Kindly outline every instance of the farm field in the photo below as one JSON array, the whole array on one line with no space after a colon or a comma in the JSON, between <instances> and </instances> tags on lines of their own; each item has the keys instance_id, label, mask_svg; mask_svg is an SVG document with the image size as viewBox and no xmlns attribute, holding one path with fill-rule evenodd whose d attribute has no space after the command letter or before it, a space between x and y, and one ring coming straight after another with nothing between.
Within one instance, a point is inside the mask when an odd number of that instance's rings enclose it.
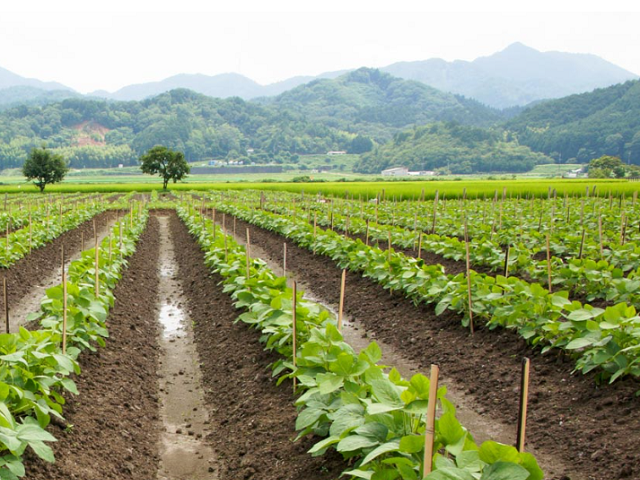
<instances>
[{"instance_id":1,"label":"farm field","mask_svg":"<svg viewBox=\"0 0 640 480\"><path fill-rule=\"evenodd\" d=\"M640 306L640 204L635 183L563 183L510 183L506 191L496 185L416 184L386 185L374 190L313 190L223 189L106 193L94 192L46 195L11 194L0 200L0 261L7 284L8 333L0 334L0 478L57 479L334 479L340 477L378 479L586 479L635 478L639 475L640 325L636 311ZM522 429L521 367L524 357L531 359L526 430ZM429 381L434 363L440 367L438 390ZM437 404L433 437L429 437L430 408ZM63 269L67 279L65 292L60 281Z\"/></svg>"}]
</instances>

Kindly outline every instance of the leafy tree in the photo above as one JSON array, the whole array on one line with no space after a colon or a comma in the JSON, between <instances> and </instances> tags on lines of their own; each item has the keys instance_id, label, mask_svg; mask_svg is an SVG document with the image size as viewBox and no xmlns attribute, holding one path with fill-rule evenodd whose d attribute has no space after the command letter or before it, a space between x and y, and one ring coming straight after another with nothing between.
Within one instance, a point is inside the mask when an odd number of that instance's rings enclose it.
<instances>
[{"instance_id":1,"label":"leafy tree","mask_svg":"<svg viewBox=\"0 0 640 480\"><path fill-rule=\"evenodd\" d=\"M24 176L29 180L34 180L34 184L43 192L47 184L51 184L61 182L64 178L69 169L62 155L55 154L43 147L44 148L33 148L24 163L22 171Z\"/></svg>"},{"instance_id":2,"label":"leafy tree","mask_svg":"<svg viewBox=\"0 0 640 480\"><path fill-rule=\"evenodd\" d=\"M163 179L163 189L166 190L170 179L175 183L179 180L183 179L190 171L190 167L186 161L183 152L175 151L159 145L152 148L146 153L140 157L141 169L143 173L154 175L157 174Z\"/></svg>"},{"instance_id":3,"label":"leafy tree","mask_svg":"<svg viewBox=\"0 0 640 480\"><path fill-rule=\"evenodd\" d=\"M589 178L610 178L612 177L621 178L625 177L626 171L625 166L620 158L612 156L605 155L591 160L589 164Z\"/></svg>"}]
</instances>

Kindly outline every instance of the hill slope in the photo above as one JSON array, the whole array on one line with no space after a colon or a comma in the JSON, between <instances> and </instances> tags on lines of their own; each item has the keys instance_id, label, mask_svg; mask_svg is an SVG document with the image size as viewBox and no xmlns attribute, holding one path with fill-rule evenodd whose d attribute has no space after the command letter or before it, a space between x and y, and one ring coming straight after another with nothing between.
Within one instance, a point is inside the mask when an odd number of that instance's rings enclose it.
<instances>
[{"instance_id":1,"label":"hill slope","mask_svg":"<svg viewBox=\"0 0 640 480\"><path fill-rule=\"evenodd\" d=\"M354 170L364 173L379 173L384 169L394 166L405 166L414 171L423 170L440 170L448 173L461 174L484 172L522 172L530 170L537 164L552 163L551 159L542 154L533 152L527 146L522 146L505 136L501 132L450 123L440 123L420 127L396 134L392 141L361 157Z\"/></svg>"},{"instance_id":2,"label":"hill slope","mask_svg":"<svg viewBox=\"0 0 640 480\"><path fill-rule=\"evenodd\" d=\"M587 162L602 155L613 155L635 164L640 165L640 81L630 81L625 83L583 94L569 96L561 99L544 102L526 110L505 124L505 128L515 133L521 143L528 145L533 149L547 154L562 162Z\"/></svg>"},{"instance_id":3,"label":"hill slope","mask_svg":"<svg viewBox=\"0 0 640 480\"><path fill-rule=\"evenodd\" d=\"M280 109L296 112L306 118L337 128L367 135L379 141L387 141L393 133L408 126L424 124L436 121L455 121L466 124L477 125L491 125L500 120L500 113L471 100L445 93L418 82L400 79L374 69L362 68L331 80L316 80L284 93L273 99L262 100Z\"/></svg>"}]
</instances>

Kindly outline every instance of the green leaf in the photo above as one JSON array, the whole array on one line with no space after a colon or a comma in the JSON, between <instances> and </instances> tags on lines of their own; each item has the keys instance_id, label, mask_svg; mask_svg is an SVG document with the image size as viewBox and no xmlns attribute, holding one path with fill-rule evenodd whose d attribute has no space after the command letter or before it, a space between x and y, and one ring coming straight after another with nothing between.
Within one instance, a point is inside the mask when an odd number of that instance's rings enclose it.
<instances>
[{"instance_id":1,"label":"green leaf","mask_svg":"<svg viewBox=\"0 0 640 480\"><path fill-rule=\"evenodd\" d=\"M519 458L519 454L516 448L512 446L506 445L493 441L486 441L481 445L479 453L480 460L488 464L492 464L499 461L513 462L517 463Z\"/></svg>"},{"instance_id":2,"label":"green leaf","mask_svg":"<svg viewBox=\"0 0 640 480\"><path fill-rule=\"evenodd\" d=\"M323 451L330 446L340 441L340 436L330 436L319 442L314 445L307 453L314 454Z\"/></svg>"},{"instance_id":3,"label":"green leaf","mask_svg":"<svg viewBox=\"0 0 640 480\"><path fill-rule=\"evenodd\" d=\"M472 474L466 470L455 468L442 468L434 471L424 478L427 480L476 480Z\"/></svg>"},{"instance_id":4,"label":"green leaf","mask_svg":"<svg viewBox=\"0 0 640 480\"><path fill-rule=\"evenodd\" d=\"M371 439L371 438L358 435L349 435L340 441L337 446L337 450L340 452L350 452L360 450L367 448L375 447L379 442Z\"/></svg>"},{"instance_id":5,"label":"green leaf","mask_svg":"<svg viewBox=\"0 0 640 480\"><path fill-rule=\"evenodd\" d=\"M365 465L381 455L390 452L395 452L399 450L400 440L396 439L389 442L383 444L377 447L368 454L362 461L361 465Z\"/></svg>"},{"instance_id":6,"label":"green leaf","mask_svg":"<svg viewBox=\"0 0 640 480\"><path fill-rule=\"evenodd\" d=\"M499 461L490 465L484 469L480 480L527 480L529 473L526 469L514 463Z\"/></svg>"},{"instance_id":7,"label":"green leaf","mask_svg":"<svg viewBox=\"0 0 640 480\"><path fill-rule=\"evenodd\" d=\"M337 390L342 387L344 382L344 378L332 373L321 373L316 376L317 381L319 390L321 394L328 394L333 392Z\"/></svg>"},{"instance_id":8,"label":"green leaf","mask_svg":"<svg viewBox=\"0 0 640 480\"><path fill-rule=\"evenodd\" d=\"M570 350L582 348L592 345L594 342L594 340L590 338L586 338L582 337L584 338L578 338L573 340L567 344L565 348L568 350Z\"/></svg>"},{"instance_id":9,"label":"green leaf","mask_svg":"<svg viewBox=\"0 0 640 480\"><path fill-rule=\"evenodd\" d=\"M423 435L408 435L401 438L400 443L400 451L411 454L421 452L424 448L425 443L425 439Z\"/></svg>"},{"instance_id":10,"label":"green leaf","mask_svg":"<svg viewBox=\"0 0 640 480\"><path fill-rule=\"evenodd\" d=\"M29 442L29 445L38 456L44 460L50 463L54 463L55 459L52 449L46 445L42 442L39 441Z\"/></svg>"}]
</instances>

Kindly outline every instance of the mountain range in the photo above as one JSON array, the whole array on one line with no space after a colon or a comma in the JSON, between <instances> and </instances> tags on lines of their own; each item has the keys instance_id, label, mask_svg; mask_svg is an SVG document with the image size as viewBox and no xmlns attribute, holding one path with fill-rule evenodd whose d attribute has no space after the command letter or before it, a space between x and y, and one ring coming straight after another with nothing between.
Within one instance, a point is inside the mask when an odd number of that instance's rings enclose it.
<instances>
[{"instance_id":1,"label":"mountain range","mask_svg":"<svg viewBox=\"0 0 640 480\"><path fill-rule=\"evenodd\" d=\"M520 43L515 43L492 55L478 58L470 62L458 60L450 62L440 59L395 63L379 69L396 77L417 81L443 91L471 98L491 107L501 109L526 105L540 100L558 98L568 95L585 92L638 78L636 74L623 69L595 55L555 52L541 52ZM178 88L186 88L205 95L221 98L238 97L248 100L264 97L273 97L315 80L337 78L348 71L334 71L315 76L298 76L267 85L262 85L240 74L228 73L210 76L201 74L179 74L160 81L126 86L115 92L98 91L92 92L87 96L115 100L142 100ZM42 92L32 91L30 97L23 95L17 98L9 93L1 90L17 86L27 86L44 91L58 90L57 98L70 97L79 95L70 88L58 83L24 78L0 67L0 106L19 102L28 102L30 98L38 98L37 102L43 102Z\"/></svg>"}]
</instances>

